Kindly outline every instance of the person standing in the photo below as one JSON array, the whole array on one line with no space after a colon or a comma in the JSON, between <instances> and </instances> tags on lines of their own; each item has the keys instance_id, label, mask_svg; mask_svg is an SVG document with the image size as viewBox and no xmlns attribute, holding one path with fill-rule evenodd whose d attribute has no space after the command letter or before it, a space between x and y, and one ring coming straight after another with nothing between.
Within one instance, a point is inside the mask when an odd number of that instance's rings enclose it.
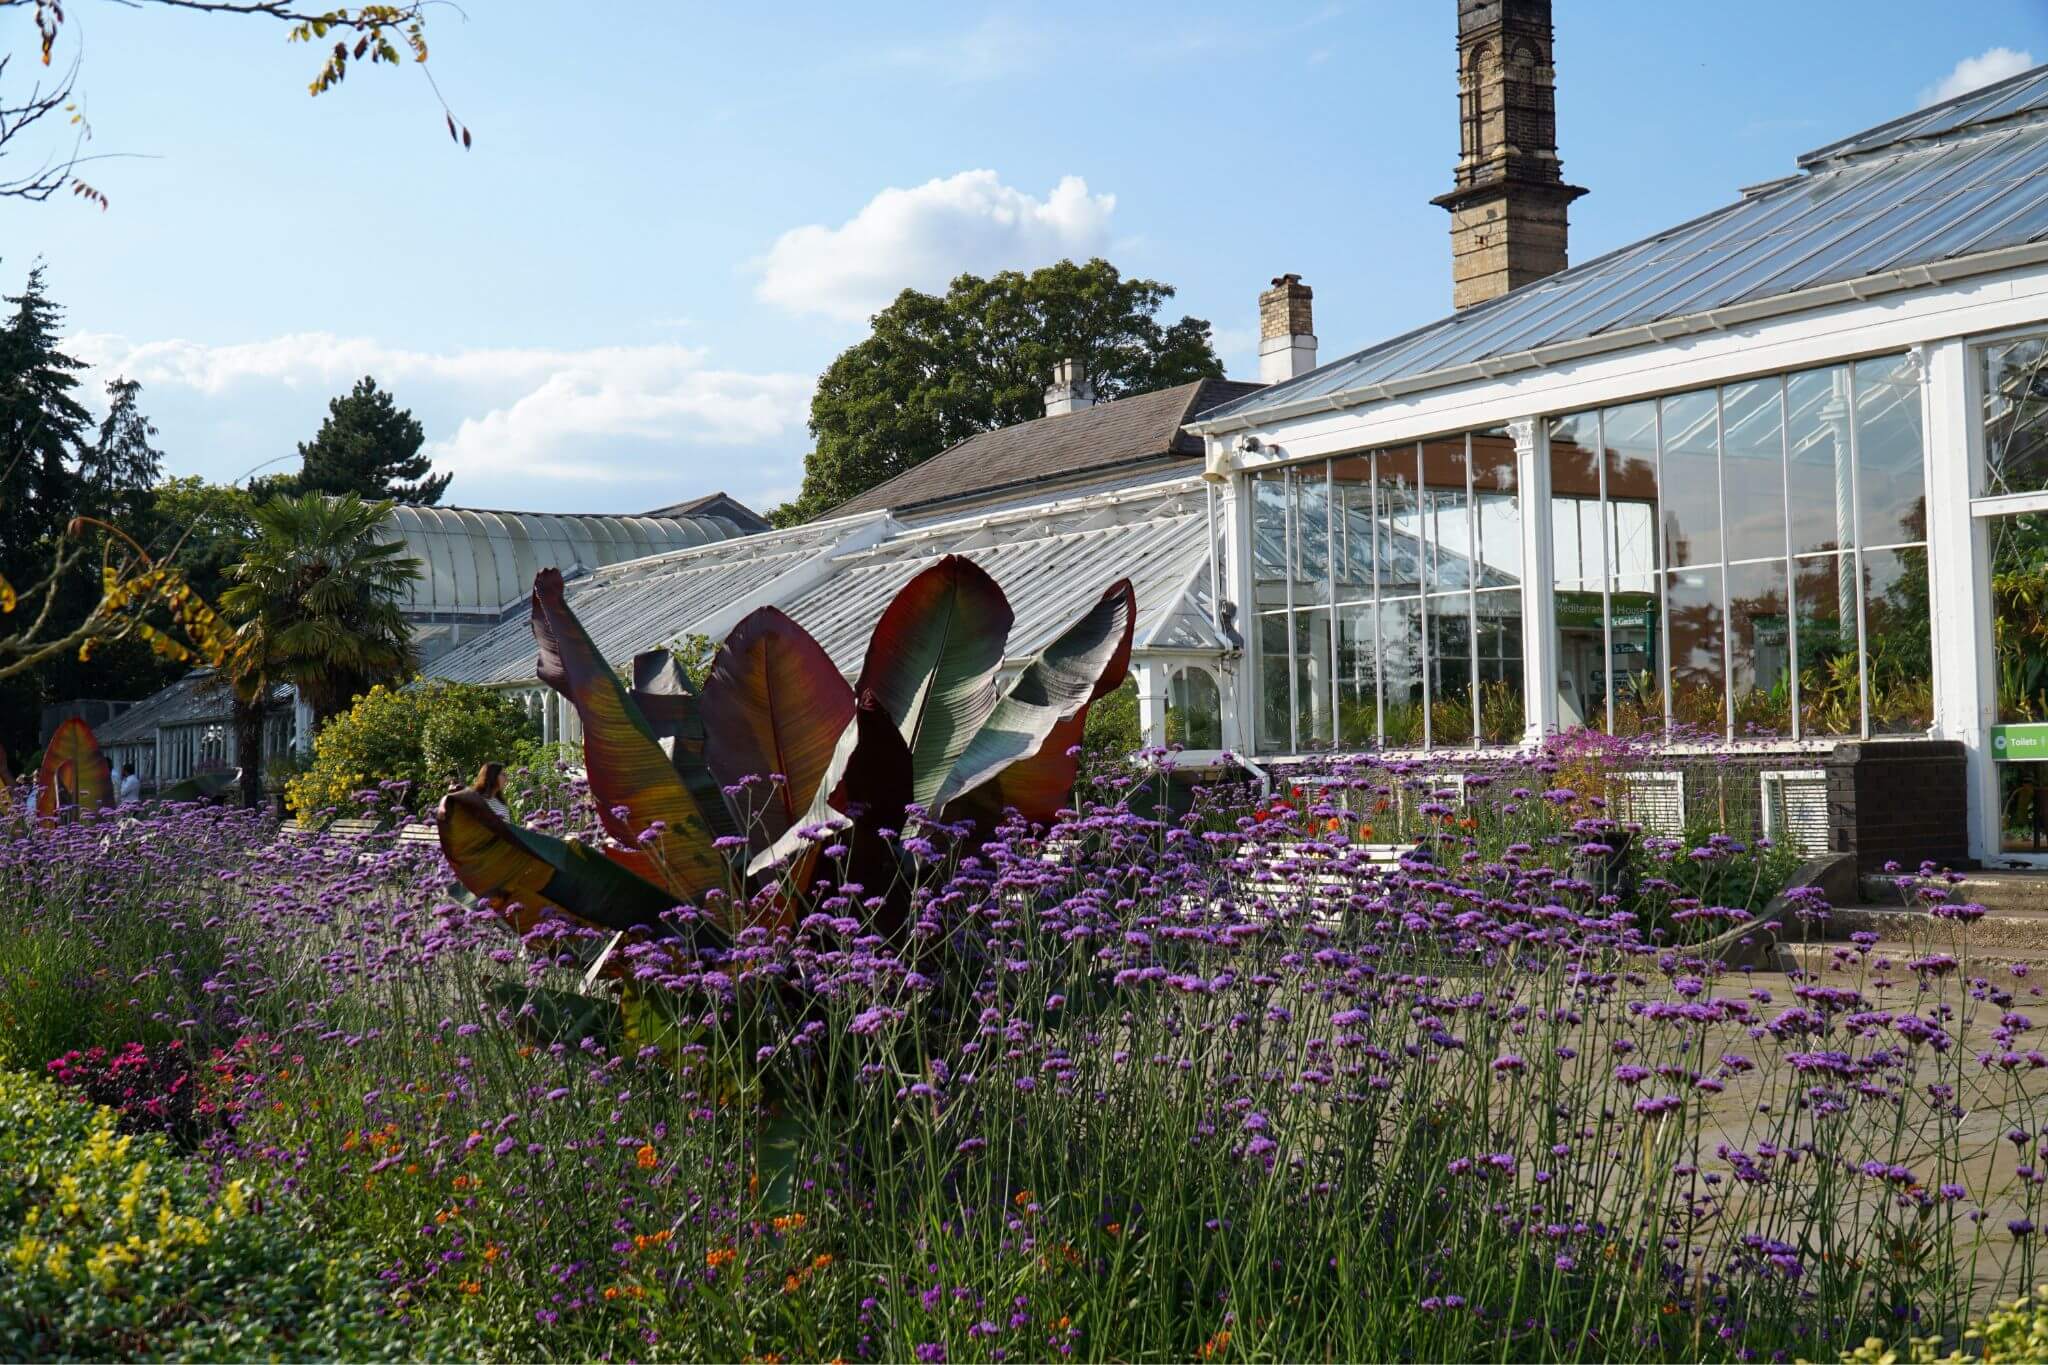
<instances>
[{"instance_id":1,"label":"person standing","mask_svg":"<svg viewBox=\"0 0 2048 1365\"><path fill-rule=\"evenodd\" d=\"M495 814L509 823L512 817L504 798L506 784L505 764L498 762L487 762L480 767L471 789L481 795Z\"/></svg>"},{"instance_id":2,"label":"person standing","mask_svg":"<svg viewBox=\"0 0 2048 1365\"><path fill-rule=\"evenodd\" d=\"M118 806L123 808L139 806L141 802L142 783L132 762L123 765L121 778L118 788Z\"/></svg>"}]
</instances>

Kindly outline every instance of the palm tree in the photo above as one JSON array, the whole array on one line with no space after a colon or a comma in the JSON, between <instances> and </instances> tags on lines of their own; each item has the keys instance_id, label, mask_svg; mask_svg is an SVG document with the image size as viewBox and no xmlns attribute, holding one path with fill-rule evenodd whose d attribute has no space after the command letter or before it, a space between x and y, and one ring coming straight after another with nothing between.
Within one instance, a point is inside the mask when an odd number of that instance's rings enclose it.
<instances>
[{"instance_id":1,"label":"palm tree","mask_svg":"<svg viewBox=\"0 0 2048 1365\"><path fill-rule=\"evenodd\" d=\"M259 801L262 713L277 684L293 684L319 724L376 683L406 676L417 662L400 605L421 567L382 527L392 503L367 503L353 493L337 497L315 494L275 497L254 509L254 534L220 598L224 611L237 625L233 653L221 679L234 697L244 797L251 805Z\"/></svg>"}]
</instances>

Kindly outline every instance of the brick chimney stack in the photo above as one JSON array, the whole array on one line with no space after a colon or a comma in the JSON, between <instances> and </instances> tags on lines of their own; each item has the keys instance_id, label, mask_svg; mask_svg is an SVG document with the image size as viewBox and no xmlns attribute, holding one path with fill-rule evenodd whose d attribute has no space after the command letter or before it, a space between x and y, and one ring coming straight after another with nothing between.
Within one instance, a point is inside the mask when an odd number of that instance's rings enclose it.
<instances>
[{"instance_id":1,"label":"brick chimney stack","mask_svg":"<svg viewBox=\"0 0 2048 1365\"><path fill-rule=\"evenodd\" d=\"M1045 409L1047 417L1061 415L1092 406L1095 399L1093 387L1086 377L1081 362L1069 359L1057 362L1054 368L1052 383L1045 391Z\"/></svg>"},{"instance_id":2,"label":"brick chimney stack","mask_svg":"<svg viewBox=\"0 0 2048 1365\"><path fill-rule=\"evenodd\" d=\"M1454 306L1461 310L1562 270L1567 266L1567 204L1587 191L1564 182L1556 145L1552 10L1550 0L1458 0L1460 152L1452 191L1431 201L1451 213Z\"/></svg>"},{"instance_id":3,"label":"brick chimney stack","mask_svg":"<svg viewBox=\"0 0 2048 1365\"><path fill-rule=\"evenodd\" d=\"M1280 383L1315 368L1318 343L1313 331L1312 290L1301 282L1300 275L1289 273L1273 279L1271 288L1259 295L1260 334L1259 357L1259 381L1268 384Z\"/></svg>"}]
</instances>

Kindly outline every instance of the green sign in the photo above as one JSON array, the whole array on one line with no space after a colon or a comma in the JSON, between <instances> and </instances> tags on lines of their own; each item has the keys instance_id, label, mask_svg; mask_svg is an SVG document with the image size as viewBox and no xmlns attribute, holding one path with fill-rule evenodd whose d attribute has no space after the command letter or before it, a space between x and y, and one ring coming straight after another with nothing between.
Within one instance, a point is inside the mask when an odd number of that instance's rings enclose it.
<instances>
[{"instance_id":1,"label":"green sign","mask_svg":"<svg viewBox=\"0 0 2048 1365\"><path fill-rule=\"evenodd\" d=\"M2025 723L1992 726L1991 731L1992 758L1997 761L2048 761L2048 723Z\"/></svg>"}]
</instances>

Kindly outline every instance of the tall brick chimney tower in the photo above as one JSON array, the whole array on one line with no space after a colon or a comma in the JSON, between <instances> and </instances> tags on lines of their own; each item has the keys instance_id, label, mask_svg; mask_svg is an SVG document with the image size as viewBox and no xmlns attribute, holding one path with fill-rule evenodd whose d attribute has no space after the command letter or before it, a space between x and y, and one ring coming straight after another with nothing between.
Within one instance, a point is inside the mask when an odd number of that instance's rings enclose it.
<instances>
[{"instance_id":1,"label":"tall brick chimney tower","mask_svg":"<svg viewBox=\"0 0 2048 1365\"><path fill-rule=\"evenodd\" d=\"M1556 146L1551 0L1457 0L1461 150L1452 191L1431 201L1451 212L1454 306L1463 309L1564 269L1567 264L1567 205L1586 190L1564 183Z\"/></svg>"}]
</instances>

